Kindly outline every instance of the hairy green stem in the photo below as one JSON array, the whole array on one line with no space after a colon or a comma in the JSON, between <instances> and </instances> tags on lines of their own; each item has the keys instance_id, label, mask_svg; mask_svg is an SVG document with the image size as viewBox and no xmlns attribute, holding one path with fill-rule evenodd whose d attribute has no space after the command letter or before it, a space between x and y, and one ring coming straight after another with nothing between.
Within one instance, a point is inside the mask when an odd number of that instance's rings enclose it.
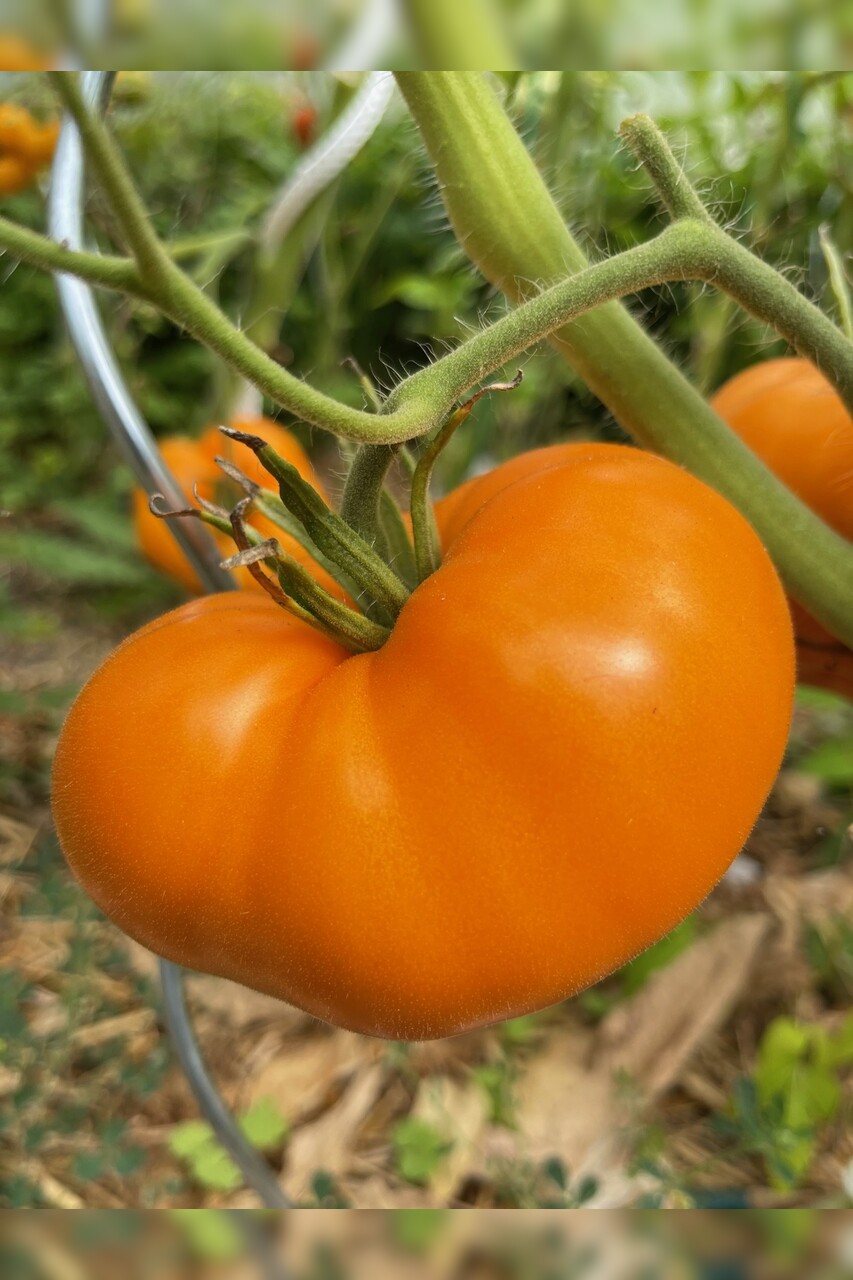
<instances>
[{"instance_id":1,"label":"hairy green stem","mask_svg":"<svg viewBox=\"0 0 853 1280\"><path fill-rule=\"evenodd\" d=\"M341 514L346 522L372 547L379 538L379 522L380 502L387 474L396 454L396 447L392 445L365 445L356 454L349 471L341 505Z\"/></svg>"},{"instance_id":2,"label":"hairy green stem","mask_svg":"<svg viewBox=\"0 0 853 1280\"><path fill-rule=\"evenodd\" d=\"M439 532L428 492L434 467L441 453L478 400L491 391L514 390L523 380L523 373L520 369L513 382L494 384L484 387L457 409L427 443L417 463L412 477L410 507L416 569L418 581L422 581L437 569L441 562L441 548Z\"/></svg>"},{"instance_id":3,"label":"hairy green stem","mask_svg":"<svg viewBox=\"0 0 853 1280\"><path fill-rule=\"evenodd\" d=\"M530 293L531 282L546 283L577 271L568 285L599 294L590 304L600 310L579 320L587 307L577 308L560 325L550 326L551 340L628 431L640 442L679 462L728 497L751 521L768 548L793 595L847 644L853 644L853 550L787 491L739 441L621 306L599 304L629 291L592 289L603 284L568 231L536 168L485 77L473 73L407 72L396 75L435 166L444 201L461 245L485 276L515 301ZM843 347L820 314L785 281L774 275L775 299L765 272L751 268L742 281L720 261L737 264L745 252L709 223L703 209L701 218L684 219L663 233L688 231L679 253L670 239L675 269L668 279L708 279L730 290L740 303L775 325L774 302L780 302L786 338L817 360L846 398L853 371L853 346ZM656 170L680 215L693 202L673 185L669 164L659 159ZM650 133L640 128L640 140L647 146ZM510 356L504 349L491 353L505 361ZM468 348L468 354L483 355L484 347Z\"/></svg>"},{"instance_id":4,"label":"hairy green stem","mask_svg":"<svg viewBox=\"0 0 853 1280\"><path fill-rule=\"evenodd\" d=\"M819 231L819 239L831 286L838 310L840 327L849 341L853 341L853 304L850 285L845 269L842 257L831 238L827 226L822 226Z\"/></svg>"},{"instance_id":5,"label":"hairy green stem","mask_svg":"<svg viewBox=\"0 0 853 1280\"><path fill-rule=\"evenodd\" d=\"M490 0L404 0L404 9L421 61L428 66L512 70L519 68L519 55L511 48L502 28L502 16Z\"/></svg>"},{"instance_id":6,"label":"hairy green stem","mask_svg":"<svg viewBox=\"0 0 853 1280\"><path fill-rule=\"evenodd\" d=\"M44 235L21 226L4 217L0 217L0 249L7 251L15 257L42 270L69 273L86 280L91 284L149 300L150 296L143 284L135 263L128 258L70 249Z\"/></svg>"},{"instance_id":7,"label":"hairy green stem","mask_svg":"<svg viewBox=\"0 0 853 1280\"><path fill-rule=\"evenodd\" d=\"M165 282L175 269L170 258L157 237L144 204L131 178L121 153L113 143L110 133L98 114L87 107L81 91L78 73L54 71L48 74L64 105L76 123L87 154L108 196L122 232L147 283Z\"/></svg>"},{"instance_id":8,"label":"hairy green stem","mask_svg":"<svg viewBox=\"0 0 853 1280\"><path fill-rule=\"evenodd\" d=\"M439 532L429 492L430 481L435 464L442 450L470 411L470 406L466 405L457 410L428 442L419 459L412 478L410 508L417 580L422 582L439 567L441 560L441 546Z\"/></svg>"},{"instance_id":9,"label":"hairy green stem","mask_svg":"<svg viewBox=\"0 0 853 1280\"><path fill-rule=\"evenodd\" d=\"M619 134L643 165L667 209L674 219L686 218L711 222L711 217L659 130L649 116L638 114L623 121L619 129Z\"/></svg>"}]
</instances>

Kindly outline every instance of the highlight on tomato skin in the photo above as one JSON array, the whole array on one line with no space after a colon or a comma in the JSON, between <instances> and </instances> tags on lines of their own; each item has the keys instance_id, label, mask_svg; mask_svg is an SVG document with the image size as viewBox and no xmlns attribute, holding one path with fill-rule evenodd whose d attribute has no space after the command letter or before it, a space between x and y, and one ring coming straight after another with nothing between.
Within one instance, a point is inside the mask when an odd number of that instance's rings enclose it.
<instances>
[{"instance_id":1,"label":"highlight on tomato skin","mask_svg":"<svg viewBox=\"0 0 853 1280\"><path fill-rule=\"evenodd\" d=\"M770 360L747 368L727 381L713 396L710 404L780 480L841 536L853 542L853 420L831 382L809 361L795 356ZM799 677L803 682L825 687L853 699L853 652L795 601L791 601L797 644Z\"/></svg>"},{"instance_id":2,"label":"highlight on tomato skin","mask_svg":"<svg viewBox=\"0 0 853 1280\"><path fill-rule=\"evenodd\" d=\"M473 482L438 508L447 550L441 567L411 594L383 648L355 656L256 593L238 592L198 599L147 625L121 645L81 691L60 735L53 772L53 811L64 854L87 892L122 929L151 949L187 967L232 978L357 1032L399 1040L441 1037L547 1006L587 987L668 932L705 897L742 846L773 783L786 743L793 696L794 656L790 618L780 581L755 532L725 500L681 469L652 455L617 445L571 445L538 451Z\"/></svg>"}]
</instances>

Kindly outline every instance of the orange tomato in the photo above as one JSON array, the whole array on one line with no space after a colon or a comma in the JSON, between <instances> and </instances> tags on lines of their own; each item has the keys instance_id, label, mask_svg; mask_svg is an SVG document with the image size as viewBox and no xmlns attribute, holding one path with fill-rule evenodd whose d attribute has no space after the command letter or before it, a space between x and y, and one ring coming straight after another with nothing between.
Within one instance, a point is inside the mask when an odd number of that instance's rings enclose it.
<instances>
[{"instance_id":1,"label":"orange tomato","mask_svg":"<svg viewBox=\"0 0 853 1280\"><path fill-rule=\"evenodd\" d=\"M159 444L163 458L176 480L190 499L196 483L200 496L210 501L219 501L224 488L229 496L224 504L228 509L242 494L225 477L213 459L218 455L230 460L255 482L269 488L274 484L251 450L223 435L216 426L211 426L198 438L179 436L168 438ZM147 495L140 488L133 494L133 519L138 545L150 563L179 582L189 592L200 595L204 589L195 571L186 559L165 520L151 514ZM270 419L236 419L231 426L262 437L327 499L306 452L291 433ZM329 591L341 597L341 588L308 554L296 541L262 515L255 513L248 520L265 538L276 537L283 549L311 571L312 575ZM236 552L236 546L228 535L209 529L225 559ZM263 590L246 568L235 571L240 586L247 589Z\"/></svg>"},{"instance_id":2,"label":"orange tomato","mask_svg":"<svg viewBox=\"0 0 853 1280\"><path fill-rule=\"evenodd\" d=\"M0 196L16 194L30 186L34 177L34 172L29 163L14 155L0 153Z\"/></svg>"},{"instance_id":3,"label":"orange tomato","mask_svg":"<svg viewBox=\"0 0 853 1280\"><path fill-rule=\"evenodd\" d=\"M53 59L19 36L10 32L0 33L0 70L9 72L14 71L38 71L50 69Z\"/></svg>"},{"instance_id":4,"label":"orange tomato","mask_svg":"<svg viewBox=\"0 0 853 1280\"><path fill-rule=\"evenodd\" d=\"M853 420L832 384L808 361L797 357L770 360L742 371L721 387L710 401L713 407L779 479L838 533L853 542ZM800 679L853 697L853 653L796 602L792 601Z\"/></svg>"},{"instance_id":5,"label":"orange tomato","mask_svg":"<svg viewBox=\"0 0 853 1280\"><path fill-rule=\"evenodd\" d=\"M43 125L36 121L27 109L13 103L0 103L0 195L13 194L29 186L40 169L50 162L58 139L59 127L58 120Z\"/></svg>"},{"instance_id":6,"label":"orange tomato","mask_svg":"<svg viewBox=\"0 0 853 1280\"><path fill-rule=\"evenodd\" d=\"M492 472L464 524L449 536L443 565L411 594L383 648L354 656L258 595L233 593L191 601L126 640L80 692L61 733L53 772L53 808L61 844L75 873L104 911L145 946L186 966L235 979L355 1031L402 1040L444 1036L552 1004L591 984L666 933L706 895L741 847L775 777L785 744L793 695L794 657L789 614L778 576L752 528L724 499L684 471L655 456L616 445L571 445Z\"/></svg>"}]
</instances>

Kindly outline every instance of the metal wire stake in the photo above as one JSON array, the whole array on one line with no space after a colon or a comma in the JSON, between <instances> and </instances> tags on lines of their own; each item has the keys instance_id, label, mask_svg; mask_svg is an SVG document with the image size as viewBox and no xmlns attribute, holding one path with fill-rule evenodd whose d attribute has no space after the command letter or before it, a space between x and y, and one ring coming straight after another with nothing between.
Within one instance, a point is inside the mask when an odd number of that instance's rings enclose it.
<instances>
[{"instance_id":1,"label":"metal wire stake","mask_svg":"<svg viewBox=\"0 0 853 1280\"><path fill-rule=\"evenodd\" d=\"M60 274L56 279L60 302L72 341L99 412L141 485L150 493L162 492L168 503L180 508L188 502L166 467L152 435L128 391L109 344L89 285L75 278ZM206 1070L188 1015L183 990L183 970L165 960L159 961L167 1028L200 1109L247 1181L268 1208L282 1209L291 1206L269 1166L248 1142ZM54 239L76 249L83 246L84 153L76 124L67 116L63 123L54 161L48 207L48 232ZM204 527L193 521L173 521L168 525L207 588L213 592L235 587L233 578L219 567L220 555ZM93 71L82 72L82 88L88 102L107 108L115 74ZM258 1256L269 1278L281 1280L282 1273L274 1257L261 1251ZM248 1232L255 1248L260 1248L255 1229Z\"/></svg>"}]
</instances>

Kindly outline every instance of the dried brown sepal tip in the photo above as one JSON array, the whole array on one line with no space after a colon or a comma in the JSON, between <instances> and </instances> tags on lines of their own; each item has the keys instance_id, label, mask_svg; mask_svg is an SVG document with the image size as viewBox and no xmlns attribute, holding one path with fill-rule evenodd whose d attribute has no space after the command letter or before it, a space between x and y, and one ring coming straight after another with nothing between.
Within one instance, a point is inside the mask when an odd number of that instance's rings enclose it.
<instances>
[{"instance_id":1,"label":"dried brown sepal tip","mask_svg":"<svg viewBox=\"0 0 853 1280\"><path fill-rule=\"evenodd\" d=\"M150 513L159 519L189 516L198 516L198 511L193 507L178 509L160 509L158 504L167 502L165 496L161 493L155 493L150 496L148 505Z\"/></svg>"},{"instance_id":2,"label":"dried brown sepal tip","mask_svg":"<svg viewBox=\"0 0 853 1280\"><path fill-rule=\"evenodd\" d=\"M279 558L282 554L282 550L276 539L272 538L253 546L249 546L221 562L221 568L232 570L243 567L249 567L261 561L272 558Z\"/></svg>"},{"instance_id":3,"label":"dried brown sepal tip","mask_svg":"<svg viewBox=\"0 0 853 1280\"><path fill-rule=\"evenodd\" d=\"M254 496L261 491L262 487L252 480L234 464L221 456L216 455L213 460L223 473L241 488L248 496Z\"/></svg>"},{"instance_id":4,"label":"dried brown sepal tip","mask_svg":"<svg viewBox=\"0 0 853 1280\"><path fill-rule=\"evenodd\" d=\"M237 442L245 445L257 453L268 446L268 442L258 436L243 432L231 427L224 426L220 426L219 429L221 433Z\"/></svg>"},{"instance_id":5,"label":"dried brown sepal tip","mask_svg":"<svg viewBox=\"0 0 853 1280\"><path fill-rule=\"evenodd\" d=\"M210 501L202 496L199 491L197 484L193 484L193 495L200 507L203 511L220 519L230 520L229 512L223 507Z\"/></svg>"}]
</instances>

